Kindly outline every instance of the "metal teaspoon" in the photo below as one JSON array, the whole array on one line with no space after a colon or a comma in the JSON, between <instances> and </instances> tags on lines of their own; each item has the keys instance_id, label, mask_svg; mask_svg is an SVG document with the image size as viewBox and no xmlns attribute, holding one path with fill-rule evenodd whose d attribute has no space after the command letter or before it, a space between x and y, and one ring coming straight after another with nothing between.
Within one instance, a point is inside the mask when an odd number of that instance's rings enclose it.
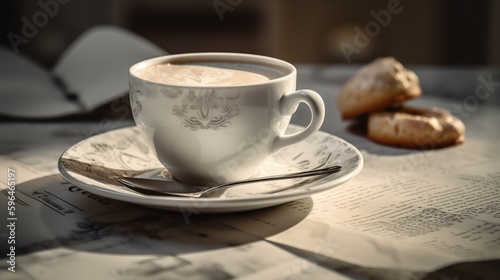
<instances>
[{"instance_id":1,"label":"metal teaspoon","mask_svg":"<svg viewBox=\"0 0 500 280\"><path fill-rule=\"evenodd\" d=\"M206 194L222 188L226 188L236 186L241 184L265 181L279 180L297 178L334 173L341 170L341 166L331 166L329 167L293 173L268 176L264 177L251 178L246 180L242 180L219 184L207 187L193 185L175 181L169 181L141 178L134 178L130 177L117 179L117 181L127 187L135 189L145 190L167 195L189 197L200 197Z\"/></svg>"}]
</instances>

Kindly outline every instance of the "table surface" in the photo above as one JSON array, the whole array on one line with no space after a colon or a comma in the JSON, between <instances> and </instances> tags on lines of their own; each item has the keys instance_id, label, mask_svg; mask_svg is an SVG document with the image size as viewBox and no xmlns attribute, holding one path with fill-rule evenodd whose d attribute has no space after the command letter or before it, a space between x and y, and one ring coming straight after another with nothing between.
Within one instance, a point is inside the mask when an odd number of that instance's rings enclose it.
<instances>
[{"instance_id":1,"label":"table surface","mask_svg":"<svg viewBox=\"0 0 500 280\"><path fill-rule=\"evenodd\" d=\"M364 170L352 180L342 186L308 198L265 209L239 213L211 215L192 212L168 212L107 199L76 189L59 175L56 162L62 153L77 142L93 135L133 125L130 115L108 117L62 118L47 121L0 118L0 186L4 191L0 212L3 225L0 242L1 254L0 279L154 279L225 279L229 278L300 279L456 279L495 279L500 273L500 159L496 154L500 129L498 125L500 80L498 68L450 69L427 67L415 67L424 93L422 97L409 103L418 106L441 106L449 109L467 125L466 142L462 145L440 150L411 150L387 147L370 142L355 123L340 120L334 101L342 84L360 68L355 65L299 65L297 87L313 89L323 96L327 113L322 130L347 140L362 152L365 162ZM292 118L293 123L307 125L309 111L301 106ZM12 185L16 195L15 205L9 203L9 189ZM384 216L382 209L390 209L392 217ZM68 213L57 208L68 204ZM398 209L417 212L400 214ZM443 198L456 200L449 205ZM464 190L482 190L468 194ZM490 95L478 95L479 90Z\"/></svg>"}]
</instances>

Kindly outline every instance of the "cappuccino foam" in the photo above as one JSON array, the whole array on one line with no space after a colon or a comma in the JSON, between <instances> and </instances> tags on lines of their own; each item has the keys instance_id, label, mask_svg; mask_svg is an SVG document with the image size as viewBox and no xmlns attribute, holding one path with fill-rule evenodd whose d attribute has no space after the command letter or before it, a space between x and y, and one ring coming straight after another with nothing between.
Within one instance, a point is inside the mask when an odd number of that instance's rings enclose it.
<instances>
[{"instance_id":1,"label":"cappuccino foam","mask_svg":"<svg viewBox=\"0 0 500 280\"><path fill-rule=\"evenodd\" d=\"M143 68L136 71L135 75L142 79L158 83L185 86L229 86L248 85L261 83L284 76L284 73L277 69L260 65L239 63L213 62L203 62L194 64L159 64Z\"/></svg>"}]
</instances>

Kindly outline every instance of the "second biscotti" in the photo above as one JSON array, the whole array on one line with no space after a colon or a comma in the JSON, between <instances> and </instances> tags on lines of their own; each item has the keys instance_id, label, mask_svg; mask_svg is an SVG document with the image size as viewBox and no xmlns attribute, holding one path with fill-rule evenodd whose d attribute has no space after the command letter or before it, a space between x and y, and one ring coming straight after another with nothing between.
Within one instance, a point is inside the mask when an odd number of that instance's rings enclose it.
<instances>
[{"instance_id":1,"label":"second biscotti","mask_svg":"<svg viewBox=\"0 0 500 280\"><path fill-rule=\"evenodd\" d=\"M368 120L368 138L376 142L387 145L409 148L428 149L441 148L458 144L464 142L465 134L465 126L462 121L451 115L449 111L445 109L436 107L427 109L404 106L397 109L388 109L381 111L371 113Z\"/></svg>"}]
</instances>

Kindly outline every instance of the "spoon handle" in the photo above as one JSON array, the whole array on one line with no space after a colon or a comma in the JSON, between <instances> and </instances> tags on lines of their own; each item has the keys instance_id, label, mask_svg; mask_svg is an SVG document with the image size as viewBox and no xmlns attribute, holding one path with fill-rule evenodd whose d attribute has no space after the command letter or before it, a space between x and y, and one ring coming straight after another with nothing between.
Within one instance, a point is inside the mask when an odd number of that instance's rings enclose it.
<instances>
[{"instance_id":1,"label":"spoon handle","mask_svg":"<svg viewBox=\"0 0 500 280\"><path fill-rule=\"evenodd\" d=\"M134 189L138 189L145 190L168 195L190 197L200 197L205 194L216 190L241 184L252 183L264 181L279 180L305 177L338 172L342 168L339 166L330 166L330 167L293 173L267 176L263 177L252 178L244 180L236 181L215 185L202 189L197 186L184 184L179 182L158 180L143 178L121 178L116 181L127 187Z\"/></svg>"},{"instance_id":2,"label":"spoon handle","mask_svg":"<svg viewBox=\"0 0 500 280\"><path fill-rule=\"evenodd\" d=\"M259 177L242 180L225 183L220 184L212 186L204 190L197 192L200 194L205 194L214 191L218 189L232 186L240 184L260 182L265 181L280 180L306 177L324 174L334 173L340 171L341 166L332 166L328 167L319 169L304 171L294 173L286 174L273 175L264 177Z\"/></svg>"}]
</instances>

